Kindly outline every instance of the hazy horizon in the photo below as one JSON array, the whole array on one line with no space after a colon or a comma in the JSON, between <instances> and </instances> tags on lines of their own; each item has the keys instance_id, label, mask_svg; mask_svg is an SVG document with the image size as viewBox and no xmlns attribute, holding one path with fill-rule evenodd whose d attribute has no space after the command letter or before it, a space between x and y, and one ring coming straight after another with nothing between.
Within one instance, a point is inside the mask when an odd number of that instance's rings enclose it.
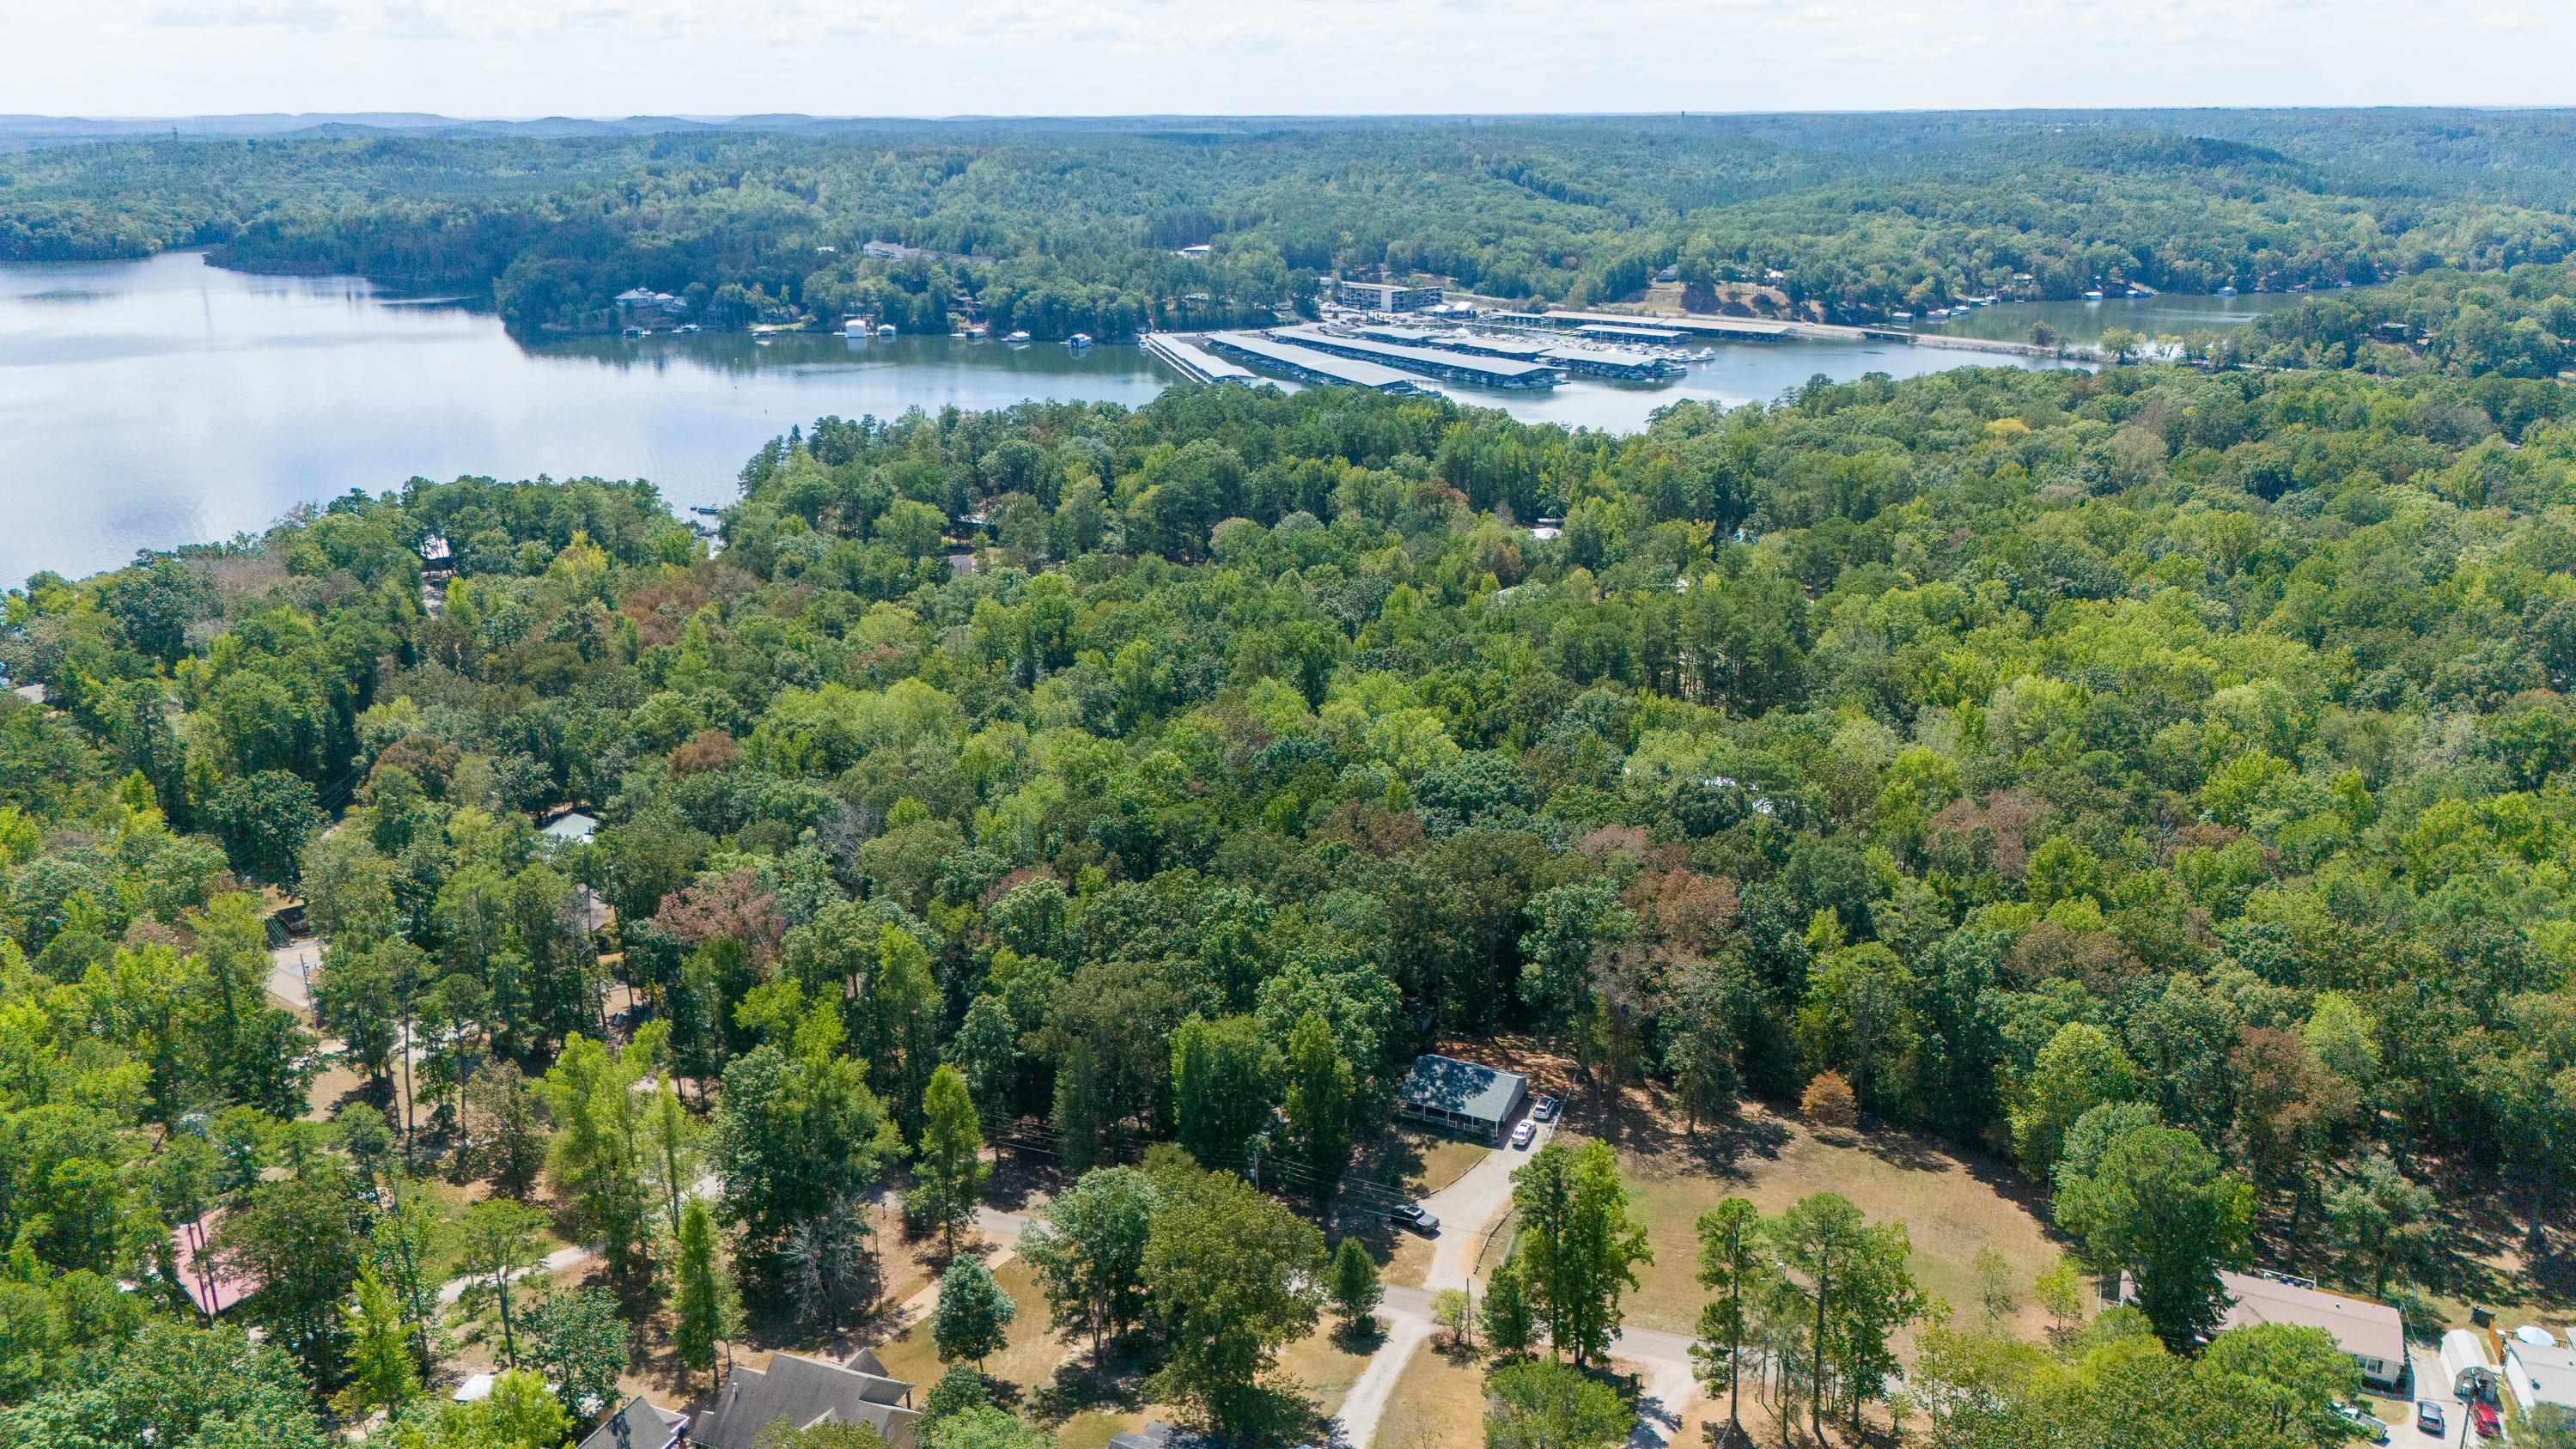
<instances>
[{"instance_id":1,"label":"hazy horizon","mask_svg":"<svg viewBox=\"0 0 2576 1449\"><path fill-rule=\"evenodd\" d=\"M1578 7L1530 0L1319 0L1219 9L1155 0L1016 0L933 9L823 0L746 0L720 9L683 0L599 0L553 5L484 0L102 0L16 17L0 76L15 115L144 119L292 113L419 112L463 119L798 114L847 118L1385 115L2405 106L2543 107L2576 103L2576 9L2482 0L2433 13L2402 0L2154 0L2113 21L2062 0L1877 5L1855 0L1604 0Z\"/></svg>"}]
</instances>

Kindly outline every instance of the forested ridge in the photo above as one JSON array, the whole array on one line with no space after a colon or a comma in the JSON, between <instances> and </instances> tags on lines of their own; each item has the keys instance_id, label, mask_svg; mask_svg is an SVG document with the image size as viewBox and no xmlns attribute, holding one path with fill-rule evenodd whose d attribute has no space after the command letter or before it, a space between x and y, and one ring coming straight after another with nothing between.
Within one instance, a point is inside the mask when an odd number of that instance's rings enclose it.
<instances>
[{"instance_id":1,"label":"forested ridge","mask_svg":"<svg viewBox=\"0 0 2576 1449\"><path fill-rule=\"evenodd\" d=\"M1792 303L1855 319L1987 293L2064 299L2105 283L2194 292L2371 282L2432 268L2489 269L2564 260L2576 246L2576 185L2564 116L2547 111L2192 112L1763 117L838 123L597 136L449 135L340 126L273 137L106 142L0 153L0 258L111 258L206 245L220 263L257 270L346 272L485 295L516 328L612 326L615 294L637 285L685 297L709 326L868 312L909 330L946 331L955 308L1042 336L1260 321L1311 296L1318 275L1379 268L1436 275L1492 297L1583 305L1631 295L1666 265L1696 289L1776 280ZM869 239L923 249L923 258L860 258Z\"/></svg>"},{"instance_id":2,"label":"forested ridge","mask_svg":"<svg viewBox=\"0 0 2576 1449\"><path fill-rule=\"evenodd\" d=\"M2285 1444L2253 1338L2187 1357L2214 1314L2209 1266L2258 1261L2404 1300L2474 1290L2464 1219L2509 1222L2535 1263L2558 1252L2576 1123L2568 769L2576 760L2576 430L2492 387L2442 376L2131 368L1817 382L1769 407L1674 406L1638 436L1571 433L1429 399L1182 386L1142 410L1069 404L813 423L751 459L716 554L643 483L418 482L78 583L44 574L8 598L0 662L50 702L0 701L0 1439L23 1443L305 1446L381 1407L403 1449L559 1444L618 1355L664 1344L694 1374L744 1327L733 1286L787 1335L837 1328L867 1242L851 1207L891 1181L952 1229L976 1198L982 1135L1042 1140L1078 1184L1055 1224L1128 1220L1149 1273L1112 1295L1067 1265L1061 1321L1152 1344L1156 1392L1228 1430L1278 1432L1275 1346L1315 1326L1325 1246L1309 1223L1418 1049L1510 1031L1564 1044L1603 1092L1650 1081L1701 1121L1835 1091L1859 1118L1994 1155L2043 1198L2087 1267L2138 1275L2144 1301L2048 1348L1994 1344L1944 1317L1900 1366L1885 1334L1931 1308L1901 1271L1802 1383L1855 1417L1901 1366L1953 1444L2118 1444L2150 1404L2192 1443ZM523 1300L497 1408L419 1396L448 1343L435 1283L535 1261L542 1181L615 1288ZM314 1006L358 1088L326 1118L309 1107L318 1038L268 998L269 891L295 894L323 942ZM1537 1226L1496 1329L1586 1360L1618 1324L1538 1255ZM266 1280L241 1310L268 1338L192 1326L169 1233L218 1207L212 1260ZM1905 1239L1810 1203L1754 1233L1794 1278L1806 1252L1901 1266ZM997 1333L971 1274L941 1294L941 1357L980 1361ZM934 1449L1031 1443L1006 1412L950 1405ZM1608 1158L1548 1148L1529 1171L1614 1205ZM1286 1206L1232 1176L1258 1150L1294 1167ZM595 842L557 843L536 822L565 803L597 813ZM1201 1277L1248 1261L1277 1296L1256 1303ZM419 546L436 536L457 566L424 609ZM1503 1424L1548 1395L1498 1370ZM2349 1393L2333 1353L2296 1380ZM436 1188L489 1190L457 1219Z\"/></svg>"}]
</instances>

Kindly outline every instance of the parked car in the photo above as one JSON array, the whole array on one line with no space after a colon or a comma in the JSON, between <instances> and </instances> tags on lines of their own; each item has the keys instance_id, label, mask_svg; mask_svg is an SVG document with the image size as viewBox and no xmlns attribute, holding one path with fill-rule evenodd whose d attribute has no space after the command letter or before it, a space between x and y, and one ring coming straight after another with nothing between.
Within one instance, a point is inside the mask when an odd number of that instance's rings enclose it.
<instances>
[{"instance_id":1,"label":"parked car","mask_svg":"<svg viewBox=\"0 0 2576 1449\"><path fill-rule=\"evenodd\" d=\"M2430 1400L2419 1400L2417 1404L2416 1425L2421 1432L2438 1436L2446 1434L2447 1430L2446 1416L2442 1405Z\"/></svg>"},{"instance_id":2,"label":"parked car","mask_svg":"<svg viewBox=\"0 0 2576 1449\"><path fill-rule=\"evenodd\" d=\"M1439 1222L1436 1216L1417 1203L1408 1202L1391 1209L1388 1214L1388 1219L1391 1223L1408 1228L1425 1236L1436 1235L1439 1229Z\"/></svg>"},{"instance_id":3,"label":"parked car","mask_svg":"<svg viewBox=\"0 0 2576 1449\"><path fill-rule=\"evenodd\" d=\"M1529 1118L1523 1118L1515 1127L1511 1136L1512 1145L1516 1148L1526 1149L1534 1140L1537 1123Z\"/></svg>"},{"instance_id":4,"label":"parked car","mask_svg":"<svg viewBox=\"0 0 2576 1449\"><path fill-rule=\"evenodd\" d=\"M1540 1122L1553 1121L1561 1107L1560 1099L1553 1095L1543 1095L1537 1099L1533 1111L1533 1117Z\"/></svg>"},{"instance_id":5,"label":"parked car","mask_svg":"<svg viewBox=\"0 0 2576 1449\"><path fill-rule=\"evenodd\" d=\"M2388 1426L2365 1406L2348 1403L2337 1403L2334 1410L2352 1426L2354 1433L2373 1444L2385 1444L2389 1442Z\"/></svg>"},{"instance_id":6,"label":"parked car","mask_svg":"<svg viewBox=\"0 0 2576 1449\"><path fill-rule=\"evenodd\" d=\"M2468 1408L2471 1421L2480 1437L2487 1438L2497 1437L2501 1431L2500 1415L2495 1405L2482 1399L2469 1401Z\"/></svg>"}]
</instances>

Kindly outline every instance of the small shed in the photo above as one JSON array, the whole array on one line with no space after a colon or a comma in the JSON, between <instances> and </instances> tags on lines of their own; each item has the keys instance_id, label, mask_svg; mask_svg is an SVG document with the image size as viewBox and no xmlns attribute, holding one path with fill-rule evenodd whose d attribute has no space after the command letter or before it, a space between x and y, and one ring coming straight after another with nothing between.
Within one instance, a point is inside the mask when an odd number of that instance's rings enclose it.
<instances>
[{"instance_id":1,"label":"small shed","mask_svg":"<svg viewBox=\"0 0 2576 1449\"><path fill-rule=\"evenodd\" d=\"M594 816L578 810L567 810L550 819L543 825L541 833L553 841L567 845L588 844L595 836L599 824Z\"/></svg>"},{"instance_id":2,"label":"small shed","mask_svg":"<svg viewBox=\"0 0 2576 1449\"><path fill-rule=\"evenodd\" d=\"M2440 1345L2440 1357L2444 1375L2451 1393L2462 1400L2490 1397L2495 1393L2499 1372L2484 1335L2471 1329L2455 1328L2444 1333Z\"/></svg>"},{"instance_id":3,"label":"small shed","mask_svg":"<svg viewBox=\"0 0 2576 1449\"><path fill-rule=\"evenodd\" d=\"M1398 1115L1432 1126L1498 1144L1528 1097L1525 1076L1438 1054L1420 1055L1398 1090Z\"/></svg>"}]
</instances>

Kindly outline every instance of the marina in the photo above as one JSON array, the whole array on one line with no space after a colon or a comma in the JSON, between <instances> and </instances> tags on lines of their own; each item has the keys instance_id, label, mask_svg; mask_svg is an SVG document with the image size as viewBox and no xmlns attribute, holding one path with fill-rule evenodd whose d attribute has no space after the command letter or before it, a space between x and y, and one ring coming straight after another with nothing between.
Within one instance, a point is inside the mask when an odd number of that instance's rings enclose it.
<instances>
[{"instance_id":1,"label":"marina","mask_svg":"<svg viewBox=\"0 0 2576 1449\"><path fill-rule=\"evenodd\" d=\"M1193 382L1243 385L1258 382L1257 376L1247 369L1221 357L1191 339L1178 334L1148 333L1139 340L1145 351Z\"/></svg>"},{"instance_id":2,"label":"marina","mask_svg":"<svg viewBox=\"0 0 2576 1449\"><path fill-rule=\"evenodd\" d=\"M1242 385L1348 383L1505 410L1525 421L1628 433L1673 404L1768 402L1819 377L1909 376L1963 366L2067 366L2039 349L1956 337L1799 336L1751 346L1703 345L1662 376L1632 379L1570 367L1556 387L1483 387L1302 348L1253 334L1234 352L1196 334L1149 333L1141 346L1105 340L1090 348L1004 344L1003 333L884 338L835 318L830 331L653 328L650 335L514 340L487 310L387 291L351 278L284 278L212 268L196 254L172 253L144 261L0 266L0 420L20 446L0 462L0 492L48 501L0 531L0 581L17 582L39 566L85 571L128 559L136 546L166 547L264 528L290 507L357 487L380 492L417 476L648 478L680 506L718 506L736 497L742 460L769 438L821 416L893 418L912 408L999 408L1032 398L1142 405L1179 381ZM1558 328L1511 333L1451 311L1398 346L1434 336L1514 362L1555 354L1606 362L1608 346ZM2169 310L2188 298L2109 305ZM96 486L63 490L61 478L98 479Z\"/></svg>"},{"instance_id":3,"label":"marina","mask_svg":"<svg viewBox=\"0 0 2576 1449\"><path fill-rule=\"evenodd\" d=\"M1330 385L1360 386L1397 395L1432 391L1411 374L1377 362L1347 358L1322 351L1295 346L1258 332L1224 332L1207 335L1205 342L1216 350L1261 361L1283 372L1296 381Z\"/></svg>"},{"instance_id":4,"label":"marina","mask_svg":"<svg viewBox=\"0 0 2576 1449\"><path fill-rule=\"evenodd\" d=\"M1502 388L1549 388L1561 381L1561 371L1552 362L1492 357L1435 346L1417 346L1385 342L1362 336L1337 334L1318 328L1299 327L1279 330L1269 335L1281 342L1350 359L1375 362L1452 381Z\"/></svg>"}]
</instances>

